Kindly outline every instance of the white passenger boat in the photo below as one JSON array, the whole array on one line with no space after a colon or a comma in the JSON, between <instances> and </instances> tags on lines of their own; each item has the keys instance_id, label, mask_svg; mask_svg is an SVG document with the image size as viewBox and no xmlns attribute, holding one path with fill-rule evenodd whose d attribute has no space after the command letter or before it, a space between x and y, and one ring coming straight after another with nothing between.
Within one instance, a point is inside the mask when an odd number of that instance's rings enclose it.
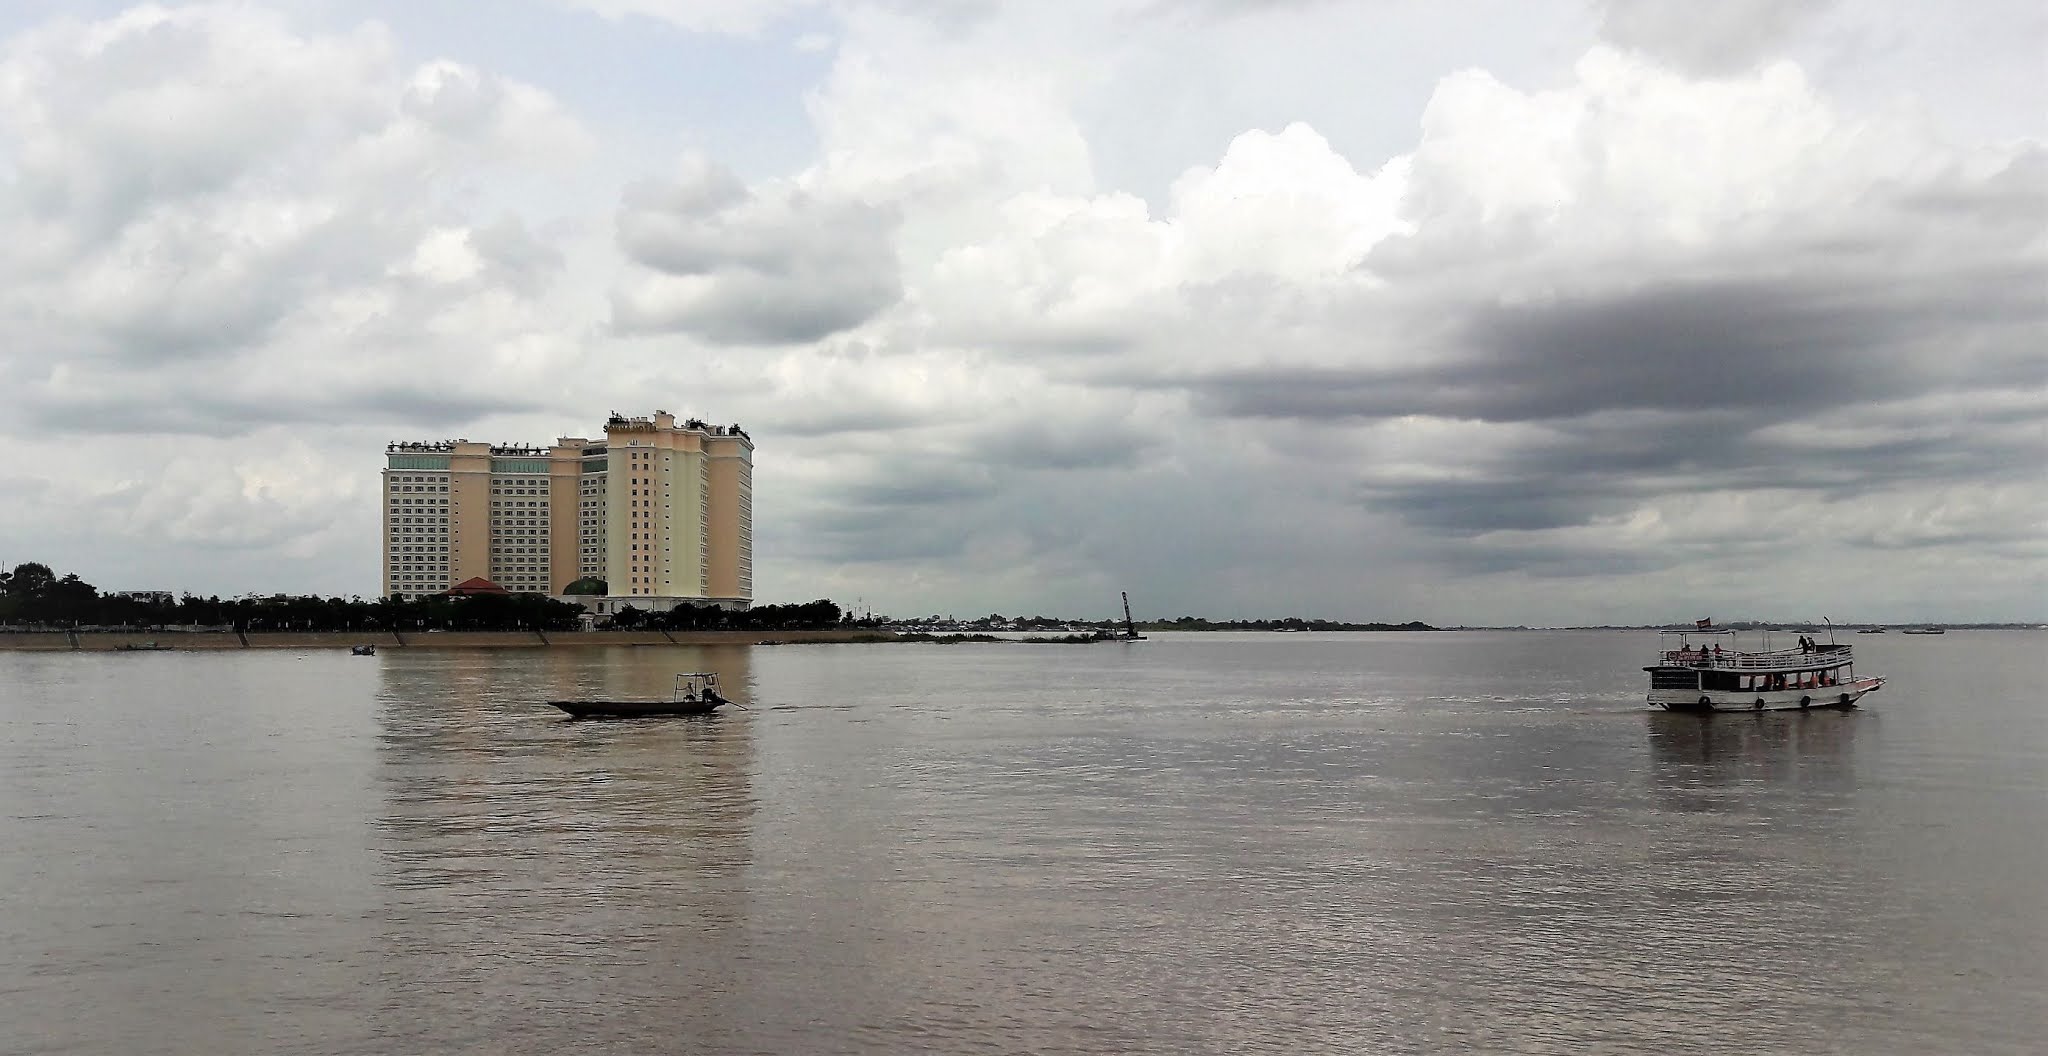
<instances>
[{"instance_id":1,"label":"white passenger boat","mask_svg":"<svg viewBox=\"0 0 2048 1056\"><path fill-rule=\"evenodd\" d=\"M1649 703L1676 712L1794 710L1816 707L1852 708L1864 696L1883 687L1883 677L1857 677L1851 645L1815 642L1803 638L1794 648L1747 651L1736 648L1734 632L1723 630L1663 631L1658 663L1643 668L1650 676Z\"/></svg>"}]
</instances>

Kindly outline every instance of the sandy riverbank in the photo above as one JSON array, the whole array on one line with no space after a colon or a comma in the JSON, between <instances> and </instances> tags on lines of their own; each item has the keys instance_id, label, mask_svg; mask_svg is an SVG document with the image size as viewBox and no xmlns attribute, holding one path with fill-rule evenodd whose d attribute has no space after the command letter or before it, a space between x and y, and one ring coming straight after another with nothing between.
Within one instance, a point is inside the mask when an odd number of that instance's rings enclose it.
<instances>
[{"instance_id":1,"label":"sandy riverbank","mask_svg":"<svg viewBox=\"0 0 2048 1056\"><path fill-rule=\"evenodd\" d=\"M803 631L466 632L458 631L406 632L226 632L204 631L117 632L83 631L0 632L0 651L116 651L272 649L347 649L360 645L375 645L379 651L392 649L511 648L569 648L689 645L736 645L852 642L894 638L891 633L865 628Z\"/></svg>"}]
</instances>

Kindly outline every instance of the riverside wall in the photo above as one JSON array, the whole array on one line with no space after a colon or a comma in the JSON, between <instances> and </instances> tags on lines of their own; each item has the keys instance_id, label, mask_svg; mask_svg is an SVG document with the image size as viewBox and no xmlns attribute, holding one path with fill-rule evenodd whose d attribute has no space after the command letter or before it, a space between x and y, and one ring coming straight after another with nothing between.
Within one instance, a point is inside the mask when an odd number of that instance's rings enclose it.
<instances>
[{"instance_id":1,"label":"riverside wall","mask_svg":"<svg viewBox=\"0 0 2048 1056\"><path fill-rule=\"evenodd\" d=\"M625 631L473 632L469 631L387 632L280 632L160 631L156 632L66 631L0 631L0 651L68 651L91 652L168 650L269 649L347 649L360 645L375 645L379 651L402 649L655 647L677 645L742 645L851 642L896 637L892 633L863 628L852 630L769 631Z\"/></svg>"}]
</instances>

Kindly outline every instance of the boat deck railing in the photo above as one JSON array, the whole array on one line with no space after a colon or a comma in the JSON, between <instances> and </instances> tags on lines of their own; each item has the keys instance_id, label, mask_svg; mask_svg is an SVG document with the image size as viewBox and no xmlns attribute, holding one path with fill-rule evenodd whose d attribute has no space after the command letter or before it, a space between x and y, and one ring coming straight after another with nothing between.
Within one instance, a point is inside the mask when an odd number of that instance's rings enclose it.
<instances>
[{"instance_id":1,"label":"boat deck railing","mask_svg":"<svg viewBox=\"0 0 2048 1056\"><path fill-rule=\"evenodd\" d=\"M1811 651L1797 648L1760 652L1724 651L1717 655L1710 650L1686 649L1661 651L1662 662L1673 665L1700 668L1745 670L1769 670L1835 667L1853 662L1853 648L1845 644L1824 644Z\"/></svg>"}]
</instances>

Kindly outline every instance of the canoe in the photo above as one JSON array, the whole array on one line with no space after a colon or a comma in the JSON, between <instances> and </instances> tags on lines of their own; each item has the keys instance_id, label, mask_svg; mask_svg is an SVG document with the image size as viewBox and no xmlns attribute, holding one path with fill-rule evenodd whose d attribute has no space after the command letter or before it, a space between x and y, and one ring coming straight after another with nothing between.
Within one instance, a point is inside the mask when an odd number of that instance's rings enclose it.
<instances>
[{"instance_id":1,"label":"canoe","mask_svg":"<svg viewBox=\"0 0 2048 1056\"><path fill-rule=\"evenodd\" d=\"M718 707L730 702L718 697L708 699L690 700L558 700L547 702L575 718L629 718L709 714Z\"/></svg>"},{"instance_id":2,"label":"canoe","mask_svg":"<svg viewBox=\"0 0 2048 1056\"><path fill-rule=\"evenodd\" d=\"M733 703L719 692L717 674L712 672L683 672L676 675L671 697L667 699L641 700L553 700L546 703L567 713L573 718L630 718L709 714L720 706Z\"/></svg>"}]
</instances>

